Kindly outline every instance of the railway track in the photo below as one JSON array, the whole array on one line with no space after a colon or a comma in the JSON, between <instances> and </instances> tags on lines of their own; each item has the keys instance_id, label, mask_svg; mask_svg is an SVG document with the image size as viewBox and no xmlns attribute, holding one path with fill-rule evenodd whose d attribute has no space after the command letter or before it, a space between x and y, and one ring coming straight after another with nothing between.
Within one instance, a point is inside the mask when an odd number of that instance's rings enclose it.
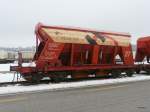
<instances>
[{"instance_id":1,"label":"railway track","mask_svg":"<svg viewBox=\"0 0 150 112\"><path fill-rule=\"evenodd\" d=\"M104 76L102 77L94 77L90 78L89 76L89 78L79 79L65 79L58 82L53 82L52 80L48 79L41 80L39 83L30 82L26 81L16 81L6 82L2 82L0 83L0 87L13 86L13 85L26 86L34 85L41 84L45 84L54 83L67 82L65 83L70 82L77 82L91 80L96 80L100 79L98 80L107 79L115 79L113 77L109 76ZM144 75L146 75L146 73L141 73ZM124 76L121 78L125 77L127 76Z\"/></svg>"},{"instance_id":2,"label":"railway track","mask_svg":"<svg viewBox=\"0 0 150 112\"><path fill-rule=\"evenodd\" d=\"M79 79L64 79L63 81L55 82L51 81L53 80L47 79L42 80L38 83L31 82L25 81L16 81L6 82L2 82L0 83L0 87L12 86L13 85L27 86L41 84L45 84L54 83L67 82L65 83L70 82L75 82L84 81L91 80L95 80L99 79L99 80L112 78L109 76L104 76L106 77L101 77L97 78L99 77L95 78L96 77L91 78Z\"/></svg>"}]
</instances>

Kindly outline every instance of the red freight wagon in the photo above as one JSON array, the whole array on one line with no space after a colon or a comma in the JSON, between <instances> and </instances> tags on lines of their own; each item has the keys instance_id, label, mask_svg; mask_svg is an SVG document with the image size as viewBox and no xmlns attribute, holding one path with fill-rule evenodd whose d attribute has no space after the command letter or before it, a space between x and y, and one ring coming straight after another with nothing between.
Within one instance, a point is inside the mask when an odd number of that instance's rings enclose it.
<instances>
[{"instance_id":1,"label":"red freight wagon","mask_svg":"<svg viewBox=\"0 0 150 112\"><path fill-rule=\"evenodd\" d=\"M113 77L117 77L121 75L121 72L125 72L127 76L132 76L134 67L134 63L131 46L130 41L131 35L124 33L120 33L101 31L90 30L77 28L58 27L52 26L46 26L39 23L36 27L35 33L36 35L36 52L34 57L33 62L35 62L35 67L23 67L21 61L21 57L18 66L12 66L10 70L19 72L27 81L40 81L43 77L47 76L56 81L56 80L63 79L68 77L77 78L86 78L92 75L92 76L97 77L102 76L106 76L111 74Z\"/></svg>"},{"instance_id":2,"label":"red freight wagon","mask_svg":"<svg viewBox=\"0 0 150 112\"><path fill-rule=\"evenodd\" d=\"M146 36L148 37L143 37L138 39L137 42L137 49L136 53L135 62L141 62L145 61L145 63L136 65L137 66L136 69L137 74L138 73L142 70L143 70L149 73L150 75L150 36Z\"/></svg>"}]
</instances>

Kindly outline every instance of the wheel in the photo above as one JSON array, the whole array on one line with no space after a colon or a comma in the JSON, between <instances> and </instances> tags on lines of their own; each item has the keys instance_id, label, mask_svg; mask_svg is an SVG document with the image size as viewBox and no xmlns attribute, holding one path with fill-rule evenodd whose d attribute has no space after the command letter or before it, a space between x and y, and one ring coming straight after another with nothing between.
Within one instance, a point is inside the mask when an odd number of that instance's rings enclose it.
<instances>
[{"instance_id":1,"label":"wheel","mask_svg":"<svg viewBox=\"0 0 150 112\"><path fill-rule=\"evenodd\" d=\"M40 82L43 77L43 75L41 74L22 74L21 76L27 81L33 83L40 83Z\"/></svg>"},{"instance_id":2,"label":"wheel","mask_svg":"<svg viewBox=\"0 0 150 112\"><path fill-rule=\"evenodd\" d=\"M141 70L139 68L138 70L137 68L136 73L139 74Z\"/></svg>"},{"instance_id":3,"label":"wheel","mask_svg":"<svg viewBox=\"0 0 150 112\"><path fill-rule=\"evenodd\" d=\"M64 81L67 76L67 73L65 72L54 72L49 76L52 82L57 83Z\"/></svg>"},{"instance_id":4,"label":"wheel","mask_svg":"<svg viewBox=\"0 0 150 112\"><path fill-rule=\"evenodd\" d=\"M50 77L51 79L52 84L53 83L57 83L61 82L61 79L56 77Z\"/></svg>"},{"instance_id":5,"label":"wheel","mask_svg":"<svg viewBox=\"0 0 150 112\"><path fill-rule=\"evenodd\" d=\"M114 79L115 78L121 77L121 71L119 70L112 70L111 75Z\"/></svg>"},{"instance_id":6,"label":"wheel","mask_svg":"<svg viewBox=\"0 0 150 112\"><path fill-rule=\"evenodd\" d=\"M132 71L134 70L128 70L127 69L126 74L128 77L132 77L134 72Z\"/></svg>"},{"instance_id":7,"label":"wheel","mask_svg":"<svg viewBox=\"0 0 150 112\"><path fill-rule=\"evenodd\" d=\"M22 74L21 76L28 82L32 82L32 75L26 74Z\"/></svg>"},{"instance_id":8,"label":"wheel","mask_svg":"<svg viewBox=\"0 0 150 112\"><path fill-rule=\"evenodd\" d=\"M147 75L150 75L150 69L146 69Z\"/></svg>"}]
</instances>

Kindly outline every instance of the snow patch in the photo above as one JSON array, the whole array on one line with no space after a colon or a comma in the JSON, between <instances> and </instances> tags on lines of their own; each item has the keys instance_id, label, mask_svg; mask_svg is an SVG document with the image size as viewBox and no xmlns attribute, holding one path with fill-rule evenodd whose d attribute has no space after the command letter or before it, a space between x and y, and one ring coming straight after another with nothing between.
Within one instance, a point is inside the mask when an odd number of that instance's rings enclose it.
<instances>
[{"instance_id":1,"label":"snow patch","mask_svg":"<svg viewBox=\"0 0 150 112\"><path fill-rule=\"evenodd\" d=\"M14 79L14 81L17 81L17 76L16 74L14 78L14 74L15 73L9 73L10 69L10 66L17 66L18 65L16 61L15 63L5 64L0 64L0 83L5 82L10 82ZM22 67L23 66L33 66L31 67L35 66L35 63L34 62L30 63L23 63ZM22 80L20 81L24 80L22 77L21 78L19 74L19 80L18 78L19 81Z\"/></svg>"},{"instance_id":2,"label":"snow patch","mask_svg":"<svg viewBox=\"0 0 150 112\"><path fill-rule=\"evenodd\" d=\"M10 67L11 64L0 64L0 71L9 71Z\"/></svg>"},{"instance_id":3,"label":"snow patch","mask_svg":"<svg viewBox=\"0 0 150 112\"><path fill-rule=\"evenodd\" d=\"M0 73L0 83L7 82L12 82L12 81L16 82L18 80L19 81L24 81L24 80L18 73L18 79L17 79L17 75L14 76L14 73Z\"/></svg>"}]
</instances>

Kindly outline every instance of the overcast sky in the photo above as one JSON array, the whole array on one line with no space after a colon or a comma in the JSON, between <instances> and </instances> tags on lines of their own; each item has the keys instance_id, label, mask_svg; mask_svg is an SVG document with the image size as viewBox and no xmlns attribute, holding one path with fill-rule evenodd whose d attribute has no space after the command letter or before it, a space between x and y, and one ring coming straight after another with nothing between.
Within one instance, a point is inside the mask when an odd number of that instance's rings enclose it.
<instances>
[{"instance_id":1,"label":"overcast sky","mask_svg":"<svg viewBox=\"0 0 150 112\"><path fill-rule=\"evenodd\" d=\"M58 25L73 26L86 28L90 28L100 30L105 30L121 32L129 32L132 36L132 43L135 43L136 39L142 36L150 35L150 0L0 0L0 46L9 47L14 47L21 46L23 47L35 45L35 41L34 28L37 23L41 22L47 25Z\"/></svg>"}]
</instances>

